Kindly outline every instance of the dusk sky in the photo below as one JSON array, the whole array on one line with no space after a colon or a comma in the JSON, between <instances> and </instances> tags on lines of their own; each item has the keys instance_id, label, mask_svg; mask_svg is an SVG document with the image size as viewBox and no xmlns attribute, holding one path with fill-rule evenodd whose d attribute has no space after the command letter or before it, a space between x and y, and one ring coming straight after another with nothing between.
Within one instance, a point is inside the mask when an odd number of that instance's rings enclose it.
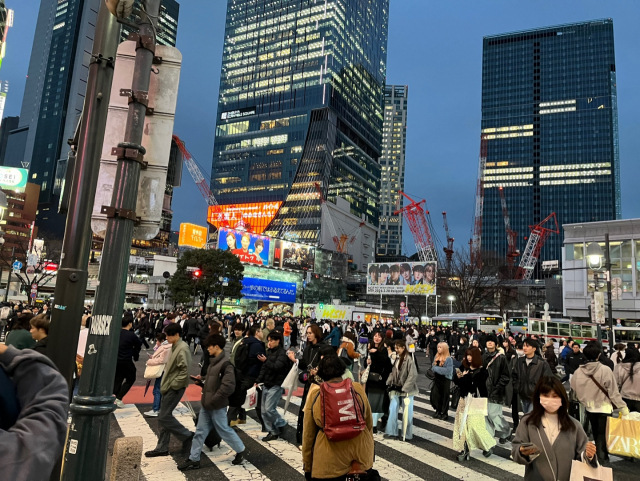
<instances>
[{"instance_id":1,"label":"dusk sky","mask_svg":"<svg viewBox=\"0 0 640 481\"><path fill-rule=\"evenodd\" d=\"M638 155L640 151L640 56L638 50L640 43L640 1L570 1L550 0L530 2L498 1L464 1L391 0L387 74L387 83L409 85L408 124L405 191L411 195L426 199L438 236L444 241L441 211L446 210L457 248L465 246L470 238L477 176L480 131L482 36L594 19L613 18L614 23L618 96L623 218L640 218L640 203L634 194L640 174ZM209 175L212 157L226 7L226 0L177 0L181 3L177 46L184 56L175 130ZM7 52L0 71L0 79L9 81L10 87L4 116L19 115L40 0L6 0L7 7L15 10L15 24L8 34ZM181 221L205 225L207 206L185 168L181 188L175 189L173 229L177 230ZM408 253L416 252L410 233L405 226L403 244Z\"/></svg>"}]
</instances>

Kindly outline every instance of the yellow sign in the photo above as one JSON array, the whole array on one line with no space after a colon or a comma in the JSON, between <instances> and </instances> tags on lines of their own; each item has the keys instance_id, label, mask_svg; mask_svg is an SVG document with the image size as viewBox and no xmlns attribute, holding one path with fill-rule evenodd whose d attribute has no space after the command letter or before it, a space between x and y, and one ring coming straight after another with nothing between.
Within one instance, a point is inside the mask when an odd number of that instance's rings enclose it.
<instances>
[{"instance_id":1,"label":"yellow sign","mask_svg":"<svg viewBox=\"0 0 640 481\"><path fill-rule=\"evenodd\" d=\"M185 246L197 248L204 248L206 244L207 234L207 228L193 224L187 223L181 223L180 226L178 246Z\"/></svg>"}]
</instances>

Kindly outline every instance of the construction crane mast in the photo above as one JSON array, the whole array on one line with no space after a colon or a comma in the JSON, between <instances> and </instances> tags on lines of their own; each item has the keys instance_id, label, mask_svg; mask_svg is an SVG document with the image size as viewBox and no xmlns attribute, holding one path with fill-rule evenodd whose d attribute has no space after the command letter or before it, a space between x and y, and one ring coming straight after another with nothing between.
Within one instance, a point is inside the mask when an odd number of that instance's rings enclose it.
<instances>
[{"instance_id":1,"label":"construction crane mast","mask_svg":"<svg viewBox=\"0 0 640 481\"><path fill-rule=\"evenodd\" d=\"M427 201L423 200L419 202L416 202L403 192L398 190L398 193L405 197L410 203L410 204L394 212L394 215L403 214L407 222L412 233L419 257L422 262L437 261L437 252L435 248L430 230L427 221L426 215L428 215L428 211L425 212L422 206Z\"/></svg>"},{"instance_id":2,"label":"construction crane mast","mask_svg":"<svg viewBox=\"0 0 640 481\"><path fill-rule=\"evenodd\" d=\"M209 187L209 185L197 164L194 158L187 149L184 143L177 135L172 135L174 141L183 156L184 162L189 172L208 205L214 207L214 212L223 217L222 209L215 198ZM221 223L224 227L228 227L228 221L222 218Z\"/></svg>"},{"instance_id":3,"label":"construction crane mast","mask_svg":"<svg viewBox=\"0 0 640 481\"><path fill-rule=\"evenodd\" d=\"M535 226L530 226L531 232L520 262L518 270L516 274L516 279L526 280L530 280L532 276L543 246L551 233L559 234L559 229L555 211ZM553 219L555 227L551 229L543 226Z\"/></svg>"},{"instance_id":4,"label":"construction crane mast","mask_svg":"<svg viewBox=\"0 0 640 481\"><path fill-rule=\"evenodd\" d=\"M454 252L453 248L454 240L450 235L450 233L447 219L446 212L443 212L443 224L445 232L446 237L447 245L443 250L444 250L446 256L447 268L449 267L452 261L452 257Z\"/></svg>"},{"instance_id":5,"label":"construction crane mast","mask_svg":"<svg viewBox=\"0 0 640 481\"><path fill-rule=\"evenodd\" d=\"M506 256L507 264L509 271L509 275L511 276L515 263L516 259L520 254L517 248L517 232L511 229L510 220L504 191L503 187L499 187L499 192L501 200L502 209L506 231L508 248Z\"/></svg>"},{"instance_id":6,"label":"construction crane mast","mask_svg":"<svg viewBox=\"0 0 640 481\"><path fill-rule=\"evenodd\" d=\"M475 266L482 266L481 252L482 222L484 198L484 181L483 179L486 166L487 154L487 141L486 136L481 135L481 141L478 172L474 221L474 227L473 236L470 242L470 256L471 264Z\"/></svg>"}]
</instances>

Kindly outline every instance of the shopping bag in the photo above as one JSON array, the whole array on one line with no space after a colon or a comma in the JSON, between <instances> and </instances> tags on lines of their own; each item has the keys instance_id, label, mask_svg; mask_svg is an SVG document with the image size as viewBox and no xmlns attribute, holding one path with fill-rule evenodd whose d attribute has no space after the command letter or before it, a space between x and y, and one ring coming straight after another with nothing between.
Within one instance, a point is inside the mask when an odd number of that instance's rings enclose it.
<instances>
[{"instance_id":1,"label":"shopping bag","mask_svg":"<svg viewBox=\"0 0 640 481\"><path fill-rule=\"evenodd\" d=\"M468 415L477 415L488 416L488 398L468 398L467 400L469 408Z\"/></svg>"},{"instance_id":2,"label":"shopping bag","mask_svg":"<svg viewBox=\"0 0 640 481\"><path fill-rule=\"evenodd\" d=\"M637 441L640 440L640 422L632 419L607 417L607 448L610 454L626 457L636 458L640 458L640 443Z\"/></svg>"},{"instance_id":3,"label":"shopping bag","mask_svg":"<svg viewBox=\"0 0 640 481\"><path fill-rule=\"evenodd\" d=\"M613 481L612 469L604 467L599 465L595 468L583 461L573 460L570 478L570 481Z\"/></svg>"},{"instance_id":4,"label":"shopping bag","mask_svg":"<svg viewBox=\"0 0 640 481\"><path fill-rule=\"evenodd\" d=\"M247 390L247 392L244 404L240 407L245 410L249 410L255 408L257 404L258 396L257 388L254 386Z\"/></svg>"},{"instance_id":5,"label":"shopping bag","mask_svg":"<svg viewBox=\"0 0 640 481\"><path fill-rule=\"evenodd\" d=\"M368 379L370 371L370 366L366 366L368 367L363 371L361 372L360 377L360 383L363 385L365 385Z\"/></svg>"},{"instance_id":6,"label":"shopping bag","mask_svg":"<svg viewBox=\"0 0 640 481\"><path fill-rule=\"evenodd\" d=\"M161 365L147 366L146 366L144 374L144 379L156 379L162 376L164 369L165 365L163 364L159 364Z\"/></svg>"},{"instance_id":7,"label":"shopping bag","mask_svg":"<svg viewBox=\"0 0 640 481\"><path fill-rule=\"evenodd\" d=\"M298 361L296 361L289 372L287 376L281 385L282 389L289 390L294 389L296 385L298 376Z\"/></svg>"}]
</instances>

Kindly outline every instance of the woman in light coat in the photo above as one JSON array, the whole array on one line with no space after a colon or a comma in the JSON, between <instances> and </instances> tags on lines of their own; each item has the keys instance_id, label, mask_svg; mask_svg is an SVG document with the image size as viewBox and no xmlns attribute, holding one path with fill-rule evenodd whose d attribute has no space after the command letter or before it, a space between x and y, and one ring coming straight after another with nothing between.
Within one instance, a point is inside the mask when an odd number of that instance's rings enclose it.
<instances>
[{"instance_id":1,"label":"woman in light coat","mask_svg":"<svg viewBox=\"0 0 640 481\"><path fill-rule=\"evenodd\" d=\"M630 411L640 412L640 351L629 349L626 355L622 361L614 366L614 376L620 391L620 395Z\"/></svg>"},{"instance_id":2,"label":"woman in light coat","mask_svg":"<svg viewBox=\"0 0 640 481\"><path fill-rule=\"evenodd\" d=\"M569 403L565 388L556 377L544 376L538 382L532 396L533 411L522 418L512 444L512 458L517 463L525 465L525 481L570 481L573 460L584 460L592 466L597 466L596 445L590 443L580 423L568 414Z\"/></svg>"},{"instance_id":3,"label":"woman in light coat","mask_svg":"<svg viewBox=\"0 0 640 481\"><path fill-rule=\"evenodd\" d=\"M391 374L387 380L387 385L390 397L389 415L385 430L384 438L389 439L394 439L398 438L398 414L400 406L403 405L403 419L401 432L400 436L406 440L412 439L413 406L414 396L419 393L417 382L417 371L414 363L406 348L405 339L399 339L394 342L396 356ZM393 359L391 350L389 348L389 356Z\"/></svg>"},{"instance_id":4,"label":"woman in light coat","mask_svg":"<svg viewBox=\"0 0 640 481\"><path fill-rule=\"evenodd\" d=\"M166 365L171 355L172 346L166 339L166 335L163 333L159 333L156 337L156 346L154 346L154 352L150 359L146 363L146 367L155 366ZM145 416L152 417L157 417L159 413L161 401L161 395L160 388L162 380L162 375L154 380L153 397L154 398L152 410L144 413Z\"/></svg>"}]
</instances>

